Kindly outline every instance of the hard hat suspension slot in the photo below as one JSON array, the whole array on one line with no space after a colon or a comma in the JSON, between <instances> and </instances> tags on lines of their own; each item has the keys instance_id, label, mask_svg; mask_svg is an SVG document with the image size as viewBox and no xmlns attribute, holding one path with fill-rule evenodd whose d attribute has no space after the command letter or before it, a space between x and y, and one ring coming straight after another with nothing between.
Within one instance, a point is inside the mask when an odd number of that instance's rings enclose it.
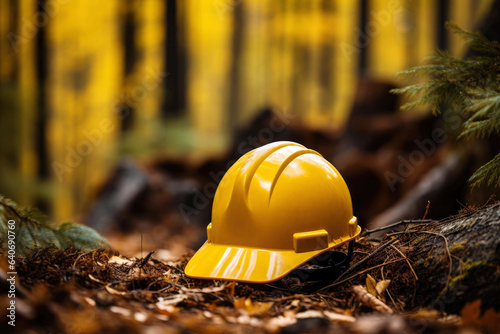
<instances>
[{"instance_id":1,"label":"hard hat suspension slot","mask_svg":"<svg viewBox=\"0 0 500 334\"><path fill-rule=\"evenodd\" d=\"M293 270L289 275L299 278L303 282L310 282L321 281L322 284L326 284L335 280L348 269L353 253L354 241L349 241L348 254L338 251L328 251L304 263L307 267L303 266Z\"/></svg>"}]
</instances>

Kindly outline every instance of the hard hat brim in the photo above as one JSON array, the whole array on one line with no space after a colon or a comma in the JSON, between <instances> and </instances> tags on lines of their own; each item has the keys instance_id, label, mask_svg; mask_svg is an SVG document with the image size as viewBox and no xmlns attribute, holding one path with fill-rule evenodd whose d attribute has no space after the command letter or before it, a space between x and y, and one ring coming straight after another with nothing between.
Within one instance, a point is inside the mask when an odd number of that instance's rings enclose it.
<instances>
[{"instance_id":1,"label":"hard hat brim","mask_svg":"<svg viewBox=\"0 0 500 334\"><path fill-rule=\"evenodd\" d=\"M354 239L359 235L361 229L358 225L355 235L349 238L343 240L330 243L328 247L320 250L298 253L292 250L270 250L223 245L211 243L207 241L196 253L190 260L185 269L185 274L190 277L195 278L209 279L232 280L256 283L266 283L279 280L293 270L314 257L324 252L337 247Z\"/></svg>"}]
</instances>

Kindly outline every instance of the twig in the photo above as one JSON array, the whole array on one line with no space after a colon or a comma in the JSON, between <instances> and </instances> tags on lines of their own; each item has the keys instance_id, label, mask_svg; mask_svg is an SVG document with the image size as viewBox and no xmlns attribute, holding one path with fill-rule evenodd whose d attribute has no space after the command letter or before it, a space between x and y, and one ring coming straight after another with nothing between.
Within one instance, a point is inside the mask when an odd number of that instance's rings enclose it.
<instances>
[{"instance_id":1,"label":"twig","mask_svg":"<svg viewBox=\"0 0 500 334\"><path fill-rule=\"evenodd\" d=\"M391 314L395 312L391 308L371 294L361 285L357 285L352 287L352 289L356 296L364 305L369 307L381 313Z\"/></svg>"},{"instance_id":2,"label":"twig","mask_svg":"<svg viewBox=\"0 0 500 334\"><path fill-rule=\"evenodd\" d=\"M176 283L169 281L166 280L162 281L172 286L174 286L180 289L184 288L183 287L183 286ZM156 291L151 291L158 293L163 292L171 288L172 287L169 286L165 287Z\"/></svg>"},{"instance_id":3,"label":"twig","mask_svg":"<svg viewBox=\"0 0 500 334\"><path fill-rule=\"evenodd\" d=\"M353 251L353 253L358 254L367 255L371 255L369 254L371 253L362 251L356 250L358 251Z\"/></svg>"},{"instance_id":4,"label":"twig","mask_svg":"<svg viewBox=\"0 0 500 334\"><path fill-rule=\"evenodd\" d=\"M140 263L138 267L141 268L147 263L152 255L155 251L154 250L150 252L143 258L143 259Z\"/></svg>"},{"instance_id":5,"label":"twig","mask_svg":"<svg viewBox=\"0 0 500 334\"><path fill-rule=\"evenodd\" d=\"M395 302L393 298L391 293L390 292L388 287L386 290L386 292L387 294L391 300L393 304L395 309L399 312L400 312L399 308ZM384 267L381 267L381 274L382 280L385 280L384 273Z\"/></svg>"},{"instance_id":6,"label":"twig","mask_svg":"<svg viewBox=\"0 0 500 334\"><path fill-rule=\"evenodd\" d=\"M414 275L416 281L418 281L418 277L412 266L410 262L404 254L397 248L395 248L396 251L405 258L407 263L410 268L410 269ZM413 289L412 299L412 303L413 305L414 301L417 291L417 284L414 284ZM392 245L393 247L395 246L393 245Z\"/></svg>"},{"instance_id":7,"label":"twig","mask_svg":"<svg viewBox=\"0 0 500 334\"><path fill-rule=\"evenodd\" d=\"M452 257L449 248L447 239L443 234L429 231L409 230L410 231L405 231L392 233L387 235L387 236L391 236L403 234L420 233L429 234L441 237L443 238L445 246L445 251L449 260L449 267L447 281L445 286L441 292L439 296L441 296L448 287L451 276L452 270Z\"/></svg>"},{"instance_id":8,"label":"twig","mask_svg":"<svg viewBox=\"0 0 500 334\"><path fill-rule=\"evenodd\" d=\"M76 268L76 264L81 257L86 255L86 253L81 253L75 260L73 264L72 268L75 272Z\"/></svg>"},{"instance_id":9,"label":"twig","mask_svg":"<svg viewBox=\"0 0 500 334\"><path fill-rule=\"evenodd\" d=\"M406 256L406 255L403 254L396 246L392 245L390 246L395 249L406 261L412 272L415 277L415 280L418 281L418 279L419 279L410 262Z\"/></svg>"},{"instance_id":10,"label":"twig","mask_svg":"<svg viewBox=\"0 0 500 334\"><path fill-rule=\"evenodd\" d=\"M364 233L364 235L372 234L378 232L386 230L394 229L400 225L405 224L409 225L410 224L415 224L420 223L417 226L424 224L430 223L437 222L436 220L428 219L420 219L416 220L414 219L410 219L408 220L404 220L398 221L394 223L380 227L372 229L366 229Z\"/></svg>"},{"instance_id":11,"label":"twig","mask_svg":"<svg viewBox=\"0 0 500 334\"><path fill-rule=\"evenodd\" d=\"M157 261L163 264L169 268L169 269L173 269L177 271L178 273L183 274L184 274L184 271L183 270L171 265L165 264L164 262L156 260ZM155 260L154 258L153 260Z\"/></svg>"},{"instance_id":12,"label":"twig","mask_svg":"<svg viewBox=\"0 0 500 334\"><path fill-rule=\"evenodd\" d=\"M332 309L333 307L333 305L325 298L321 295L319 295L320 299L327 305L328 309Z\"/></svg>"},{"instance_id":13,"label":"twig","mask_svg":"<svg viewBox=\"0 0 500 334\"><path fill-rule=\"evenodd\" d=\"M230 296L232 300L234 300L235 288L236 282L234 281L229 284L230 292Z\"/></svg>"},{"instance_id":14,"label":"twig","mask_svg":"<svg viewBox=\"0 0 500 334\"><path fill-rule=\"evenodd\" d=\"M347 270L341 275L331 284L324 287L316 291L318 292L328 288L331 287L338 285L340 283L346 281L344 280L340 281L342 278L346 276L365 263L376 254L378 253L398 240L397 238L394 239L380 246L371 253L366 257L360 261L358 262ZM353 277L357 275L352 276Z\"/></svg>"},{"instance_id":15,"label":"twig","mask_svg":"<svg viewBox=\"0 0 500 334\"><path fill-rule=\"evenodd\" d=\"M462 218L468 217L482 209L490 207L500 206L500 202L496 203L489 204L489 199L486 204L479 206L475 208L470 208L465 212L458 213L458 214L447 217L438 222L443 223L453 221Z\"/></svg>"},{"instance_id":16,"label":"twig","mask_svg":"<svg viewBox=\"0 0 500 334\"><path fill-rule=\"evenodd\" d=\"M335 282L330 285L316 291L318 292L327 288L333 287L341 284L351 280L353 278L371 270L387 265L401 261L406 260L403 258L398 258L400 259L393 260L389 262L387 262L371 267L359 272L341 281Z\"/></svg>"},{"instance_id":17,"label":"twig","mask_svg":"<svg viewBox=\"0 0 500 334\"><path fill-rule=\"evenodd\" d=\"M423 216L422 221L424 221L428 213L430 205L430 201L428 199L425 212Z\"/></svg>"},{"instance_id":18,"label":"twig","mask_svg":"<svg viewBox=\"0 0 500 334\"><path fill-rule=\"evenodd\" d=\"M340 280L341 279L345 276L352 272L357 268L362 265L370 259L376 254L397 241L397 238L394 239L380 246L371 253L366 257L361 260L344 272L336 281Z\"/></svg>"},{"instance_id":19,"label":"twig","mask_svg":"<svg viewBox=\"0 0 500 334\"><path fill-rule=\"evenodd\" d=\"M163 276L162 278L158 278L154 281L149 284L148 285L145 290L145 291L149 291L149 288L153 285L159 282L164 280Z\"/></svg>"}]
</instances>

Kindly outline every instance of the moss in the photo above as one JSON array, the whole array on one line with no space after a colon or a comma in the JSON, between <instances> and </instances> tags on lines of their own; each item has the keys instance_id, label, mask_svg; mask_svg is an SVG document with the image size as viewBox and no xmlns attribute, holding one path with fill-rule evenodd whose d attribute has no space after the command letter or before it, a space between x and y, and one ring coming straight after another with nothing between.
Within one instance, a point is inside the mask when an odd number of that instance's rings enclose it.
<instances>
[{"instance_id":1,"label":"moss","mask_svg":"<svg viewBox=\"0 0 500 334\"><path fill-rule=\"evenodd\" d=\"M451 254L455 254L459 252L465 248L464 244L462 243L455 243L449 247L449 250Z\"/></svg>"},{"instance_id":2,"label":"moss","mask_svg":"<svg viewBox=\"0 0 500 334\"><path fill-rule=\"evenodd\" d=\"M466 261L463 265L461 269L461 273L458 275L451 278L449 284L449 289L453 289L457 283L465 279L471 274L479 269L494 267L493 265L489 263L485 260L482 260L478 261Z\"/></svg>"},{"instance_id":3,"label":"moss","mask_svg":"<svg viewBox=\"0 0 500 334\"><path fill-rule=\"evenodd\" d=\"M449 284L449 290L451 290L455 287L458 282L462 281L465 277L465 275L464 274L460 274L450 279Z\"/></svg>"},{"instance_id":4,"label":"moss","mask_svg":"<svg viewBox=\"0 0 500 334\"><path fill-rule=\"evenodd\" d=\"M422 258L418 260L415 264L415 266L420 268L424 267L428 267L430 265L434 258L433 256L430 256L426 258Z\"/></svg>"},{"instance_id":5,"label":"moss","mask_svg":"<svg viewBox=\"0 0 500 334\"><path fill-rule=\"evenodd\" d=\"M427 236L421 236L419 237L414 239L411 243L412 245L416 245L423 241L423 240L427 238Z\"/></svg>"},{"instance_id":6,"label":"moss","mask_svg":"<svg viewBox=\"0 0 500 334\"><path fill-rule=\"evenodd\" d=\"M463 266L462 270L463 270L464 273L465 271L469 272L474 269L476 269L482 267L495 267L484 259L480 261L466 261Z\"/></svg>"}]
</instances>

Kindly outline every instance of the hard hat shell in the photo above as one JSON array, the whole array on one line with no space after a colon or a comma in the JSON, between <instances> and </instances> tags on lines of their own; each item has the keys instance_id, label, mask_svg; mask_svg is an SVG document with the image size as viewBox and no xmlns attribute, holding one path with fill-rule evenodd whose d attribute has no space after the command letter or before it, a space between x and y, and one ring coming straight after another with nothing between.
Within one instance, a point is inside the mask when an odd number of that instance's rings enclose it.
<instances>
[{"instance_id":1,"label":"hard hat shell","mask_svg":"<svg viewBox=\"0 0 500 334\"><path fill-rule=\"evenodd\" d=\"M261 147L244 155L226 172L215 193L212 214L212 221L207 228L207 240L191 259L184 270L187 276L198 278L232 280L264 283L279 279L305 262L321 253L354 239L361 231L353 214L351 200L348 188L338 171L316 151L310 150L299 144L291 142L276 142Z\"/></svg>"}]
</instances>

